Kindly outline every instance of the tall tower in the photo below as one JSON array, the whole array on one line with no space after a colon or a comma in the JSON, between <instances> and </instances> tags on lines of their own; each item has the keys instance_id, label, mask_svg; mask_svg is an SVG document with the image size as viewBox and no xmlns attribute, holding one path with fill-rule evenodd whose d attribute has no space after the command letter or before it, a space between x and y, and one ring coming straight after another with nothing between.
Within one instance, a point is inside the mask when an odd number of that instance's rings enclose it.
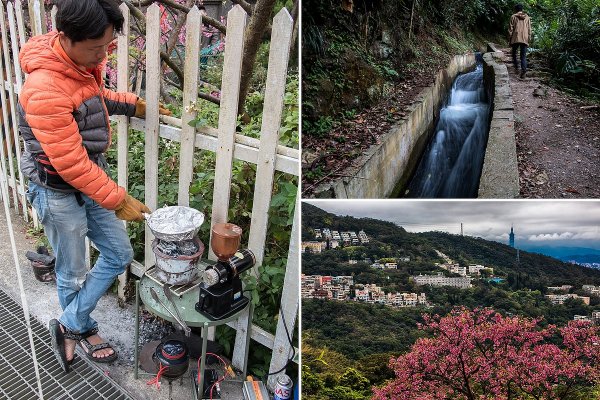
<instances>
[{"instance_id":1,"label":"tall tower","mask_svg":"<svg viewBox=\"0 0 600 400\"><path fill-rule=\"evenodd\" d=\"M509 243L510 247L515 247L514 238L515 234L514 236L513 226L511 224L511 230L509 236Z\"/></svg>"}]
</instances>

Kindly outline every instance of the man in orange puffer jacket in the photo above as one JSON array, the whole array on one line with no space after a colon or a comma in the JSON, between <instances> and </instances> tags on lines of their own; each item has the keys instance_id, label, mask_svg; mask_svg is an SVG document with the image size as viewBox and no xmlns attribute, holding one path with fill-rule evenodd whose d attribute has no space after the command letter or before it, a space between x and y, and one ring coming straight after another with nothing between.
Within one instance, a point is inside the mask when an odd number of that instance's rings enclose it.
<instances>
[{"instance_id":1,"label":"man in orange puffer jacket","mask_svg":"<svg viewBox=\"0 0 600 400\"><path fill-rule=\"evenodd\" d=\"M31 38L23 47L19 56L22 68L29 75L19 96L19 130L25 145L20 168L29 181L28 198L38 213L56 257L56 272L58 296L63 315L49 322L54 351L63 369L67 372L77 343L81 345L87 356L96 362L109 362L117 358L114 349L99 336L97 324L90 316L100 298L132 261L133 251L122 221L142 220L144 212L150 212L147 206L130 196L107 175L104 153L112 143L109 116L115 114L141 117L145 116L145 102L131 93L117 93L104 88L102 76L108 46L114 41L114 35L121 31L124 20L115 0L63 0L57 3L56 31ZM96 264L89 272L85 265L85 236L101 251ZM161 109L161 113L169 114L168 110Z\"/></svg>"}]
</instances>

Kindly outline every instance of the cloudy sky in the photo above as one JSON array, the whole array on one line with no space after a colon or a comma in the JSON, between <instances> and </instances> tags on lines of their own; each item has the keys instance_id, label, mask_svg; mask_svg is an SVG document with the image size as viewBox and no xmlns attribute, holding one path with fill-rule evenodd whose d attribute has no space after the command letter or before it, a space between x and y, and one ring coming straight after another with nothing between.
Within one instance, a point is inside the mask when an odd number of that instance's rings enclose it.
<instances>
[{"instance_id":1,"label":"cloudy sky","mask_svg":"<svg viewBox=\"0 0 600 400\"><path fill-rule=\"evenodd\" d=\"M458 234L460 230L460 223L463 223L464 234L507 243L511 223L514 227L517 246L522 248L534 246L564 246L584 247L600 249L600 201L492 201L478 200L474 201L372 200L350 201L337 200L333 201L309 201L307 202L334 214L374 218L393 222L404 227L407 231L418 232L437 230Z\"/></svg>"}]
</instances>

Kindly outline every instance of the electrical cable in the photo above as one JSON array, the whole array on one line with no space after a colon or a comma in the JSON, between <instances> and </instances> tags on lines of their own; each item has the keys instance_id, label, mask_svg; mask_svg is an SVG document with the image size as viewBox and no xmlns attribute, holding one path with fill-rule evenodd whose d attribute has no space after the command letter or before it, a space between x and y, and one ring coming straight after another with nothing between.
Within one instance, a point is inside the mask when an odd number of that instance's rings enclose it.
<instances>
[{"instance_id":1,"label":"electrical cable","mask_svg":"<svg viewBox=\"0 0 600 400\"><path fill-rule=\"evenodd\" d=\"M147 385L156 385L157 389L160 389L160 379L164 371L168 368L166 365L162 365L162 363L159 363L159 369L157 375L153 378L147 381Z\"/></svg>"},{"instance_id":2,"label":"electrical cable","mask_svg":"<svg viewBox=\"0 0 600 400\"><path fill-rule=\"evenodd\" d=\"M282 309L280 309L280 314L282 318L282 320L288 340L292 349L292 355L288 360L286 364L280 369L276 371L265 374L268 376L277 374L285 370L294 358L296 354L295 348L293 345L292 339L289 332Z\"/></svg>"}]
</instances>

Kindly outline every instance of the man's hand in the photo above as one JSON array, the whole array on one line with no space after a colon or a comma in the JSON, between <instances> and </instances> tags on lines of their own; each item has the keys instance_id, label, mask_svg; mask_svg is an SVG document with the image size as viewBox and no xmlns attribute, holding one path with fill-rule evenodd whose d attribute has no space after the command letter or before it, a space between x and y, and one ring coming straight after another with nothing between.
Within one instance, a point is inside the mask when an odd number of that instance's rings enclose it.
<instances>
[{"instance_id":1,"label":"man's hand","mask_svg":"<svg viewBox=\"0 0 600 400\"><path fill-rule=\"evenodd\" d=\"M146 205L131 196L132 195L127 194L124 200L119 204L115 210L116 217L120 219L127 221L140 221L144 219L143 213L150 213L151 211Z\"/></svg>"},{"instance_id":2,"label":"man's hand","mask_svg":"<svg viewBox=\"0 0 600 400\"><path fill-rule=\"evenodd\" d=\"M134 116L140 118L145 117L146 111L146 101L139 97L136 103L135 114ZM168 116L172 115L171 111L166 108L165 108L163 104L159 102L159 114Z\"/></svg>"}]
</instances>

